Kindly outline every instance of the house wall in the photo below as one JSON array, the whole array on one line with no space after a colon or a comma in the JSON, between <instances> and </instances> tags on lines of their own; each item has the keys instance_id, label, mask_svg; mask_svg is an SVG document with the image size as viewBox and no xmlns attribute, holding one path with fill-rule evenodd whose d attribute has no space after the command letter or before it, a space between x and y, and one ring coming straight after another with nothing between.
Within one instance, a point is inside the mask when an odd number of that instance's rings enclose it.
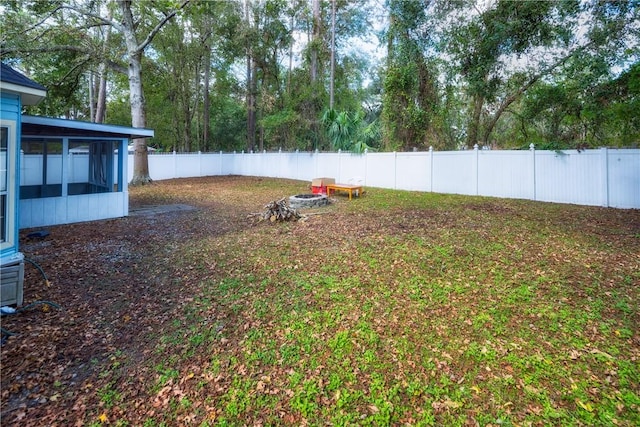
<instances>
[{"instance_id":1,"label":"house wall","mask_svg":"<svg viewBox=\"0 0 640 427\"><path fill-rule=\"evenodd\" d=\"M0 255L3 265L18 253L18 227L19 203L17 203L19 188L19 169L17 166L17 154L20 148L20 119L21 101L18 95L3 92L0 95L0 118L3 126L8 126L10 130L8 142L8 164L9 168L8 173L7 201L9 205L7 223L7 241L2 243L0 251Z\"/></svg>"},{"instance_id":2,"label":"house wall","mask_svg":"<svg viewBox=\"0 0 640 427\"><path fill-rule=\"evenodd\" d=\"M20 200L20 228L26 228L39 227L122 217L128 215L128 196L121 192L86 194L82 195Z\"/></svg>"}]
</instances>

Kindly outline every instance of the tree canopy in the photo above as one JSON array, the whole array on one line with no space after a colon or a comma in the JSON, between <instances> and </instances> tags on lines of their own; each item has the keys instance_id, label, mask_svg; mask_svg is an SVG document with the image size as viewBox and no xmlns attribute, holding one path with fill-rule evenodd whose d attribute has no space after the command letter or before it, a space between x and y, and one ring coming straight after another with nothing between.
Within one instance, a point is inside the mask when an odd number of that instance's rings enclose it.
<instances>
[{"instance_id":1,"label":"tree canopy","mask_svg":"<svg viewBox=\"0 0 640 427\"><path fill-rule=\"evenodd\" d=\"M124 0L0 1L2 28L0 47L1 59L17 67L50 89L44 102L30 109L32 113L155 128L156 137L148 143L162 150L190 151L275 150L364 150L456 149L477 144L496 148L547 147L637 146L640 135L639 76L640 6L635 2L559 0L535 2L497 0L472 2L440 0L231 0L223 2L163 0L145 3ZM372 41L383 55L361 48ZM146 157L146 146L140 145L135 151Z\"/></svg>"}]
</instances>

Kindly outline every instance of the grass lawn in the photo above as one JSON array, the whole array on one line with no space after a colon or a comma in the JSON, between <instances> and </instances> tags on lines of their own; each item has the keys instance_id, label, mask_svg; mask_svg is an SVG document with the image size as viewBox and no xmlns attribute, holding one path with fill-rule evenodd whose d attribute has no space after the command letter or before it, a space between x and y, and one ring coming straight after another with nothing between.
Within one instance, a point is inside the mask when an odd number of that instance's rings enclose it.
<instances>
[{"instance_id":1,"label":"grass lawn","mask_svg":"<svg viewBox=\"0 0 640 427\"><path fill-rule=\"evenodd\" d=\"M55 243L30 250L51 276L52 289L30 294L33 299L52 299L66 306L64 313L37 312L6 326L24 330L3 347L3 390L9 382L22 384L17 390L3 393L3 420L67 420L96 425L361 425L488 426L569 425L640 426L640 211L368 188L364 197L350 201L342 195L303 222L255 223L246 214L261 211L266 202L307 191L308 182L236 177L218 177L165 181L130 190L132 207L176 203L194 206L194 210L51 228ZM64 347L87 348L66 365L53 357L35 357L31 366L10 361L44 351L28 344L30 333L48 337L54 353L64 355ZM46 401L30 405L28 372Z\"/></svg>"}]
</instances>

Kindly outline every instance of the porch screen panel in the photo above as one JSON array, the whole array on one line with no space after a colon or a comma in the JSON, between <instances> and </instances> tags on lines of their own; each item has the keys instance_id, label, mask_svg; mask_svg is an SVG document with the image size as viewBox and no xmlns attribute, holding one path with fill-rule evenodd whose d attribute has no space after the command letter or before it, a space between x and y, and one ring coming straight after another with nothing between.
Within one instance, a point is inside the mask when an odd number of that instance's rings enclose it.
<instances>
[{"instance_id":1,"label":"porch screen panel","mask_svg":"<svg viewBox=\"0 0 640 427\"><path fill-rule=\"evenodd\" d=\"M73 195L104 193L114 191L114 141L108 140L75 139L69 142L68 182L68 194Z\"/></svg>"},{"instance_id":2,"label":"porch screen panel","mask_svg":"<svg viewBox=\"0 0 640 427\"><path fill-rule=\"evenodd\" d=\"M62 140L57 138L28 138L22 137L22 152L20 194L20 199L27 199L51 197L60 197L62 194Z\"/></svg>"}]
</instances>

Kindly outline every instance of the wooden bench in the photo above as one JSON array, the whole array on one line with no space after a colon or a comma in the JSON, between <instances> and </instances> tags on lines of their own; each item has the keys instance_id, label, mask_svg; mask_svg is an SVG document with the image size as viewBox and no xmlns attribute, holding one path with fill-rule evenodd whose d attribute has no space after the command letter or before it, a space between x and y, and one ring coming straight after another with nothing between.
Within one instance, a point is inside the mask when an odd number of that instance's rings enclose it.
<instances>
[{"instance_id":1,"label":"wooden bench","mask_svg":"<svg viewBox=\"0 0 640 427\"><path fill-rule=\"evenodd\" d=\"M327 184L326 188L327 196L330 196L333 189L334 192L341 191L348 192L350 201L352 198L352 194L355 192L358 196L362 194L362 185L340 184Z\"/></svg>"}]
</instances>

